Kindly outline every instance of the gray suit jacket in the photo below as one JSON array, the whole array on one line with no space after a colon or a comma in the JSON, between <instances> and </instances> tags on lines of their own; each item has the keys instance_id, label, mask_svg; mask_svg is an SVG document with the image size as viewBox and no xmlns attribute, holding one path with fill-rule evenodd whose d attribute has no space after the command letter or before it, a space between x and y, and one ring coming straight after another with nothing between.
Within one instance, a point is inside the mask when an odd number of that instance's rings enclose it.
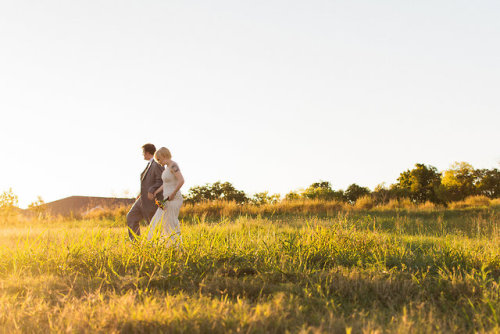
<instances>
[{"instance_id":1,"label":"gray suit jacket","mask_svg":"<svg viewBox=\"0 0 500 334\"><path fill-rule=\"evenodd\" d=\"M154 200L148 200L148 192L153 193L161 186L163 182L161 178L161 175L164 170L164 168L154 160L141 174L141 200L143 209L148 211L152 210L156 210L156 205ZM163 199L163 195L164 194L160 193L155 197L161 200Z\"/></svg>"}]
</instances>

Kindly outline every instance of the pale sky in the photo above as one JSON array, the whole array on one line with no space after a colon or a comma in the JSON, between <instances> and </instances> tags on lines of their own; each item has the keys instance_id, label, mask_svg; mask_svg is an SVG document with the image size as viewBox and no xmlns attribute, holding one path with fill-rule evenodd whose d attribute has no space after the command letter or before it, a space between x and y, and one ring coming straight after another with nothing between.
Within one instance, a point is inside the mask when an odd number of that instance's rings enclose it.
<instances>
[{"instance_id":1,"label":"pale sky","mask_svg":"<svg viewBox=\"0 0 500 334\"><path fill-rule=\"evenodd\" d=\"M147 142L170 148L185 177L184 193L192 186L220 180L230 182L248 194L263 191L282 194L320 180L330 181L336 190L355 183L372 188L381 182L394 183L400 172L420 162L445 170L455 161L467 161L477 168L500 167L500 2L450 0L394 1L299 1L293 0L213 1L117 1L40 1L4 0L0 2L0 192L12 187L24 208L39 195L47 202L73 195L106 196L129 194L135 196L139 188L139 175L145 166L140 147Z\"/></svg>"}]
</instances>

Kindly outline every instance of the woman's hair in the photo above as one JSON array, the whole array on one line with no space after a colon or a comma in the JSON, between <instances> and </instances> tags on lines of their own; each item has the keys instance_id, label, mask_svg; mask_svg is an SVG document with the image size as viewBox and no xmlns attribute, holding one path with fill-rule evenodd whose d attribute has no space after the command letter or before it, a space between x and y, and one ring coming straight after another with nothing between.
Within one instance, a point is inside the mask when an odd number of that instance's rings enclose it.
<instances>
[{"instance_id":1,"label":"woman's hair","mask_svg":"<svg viewBox=\"0 0 500 334\"><path fill-rule=\"evenodd\" d=\"M159 148L154 154L154 157L156 161L160 161L158 160L162 157L167 159L171 159L171 153L167 148L163 147Z\"/></svg>"}]
</instances>

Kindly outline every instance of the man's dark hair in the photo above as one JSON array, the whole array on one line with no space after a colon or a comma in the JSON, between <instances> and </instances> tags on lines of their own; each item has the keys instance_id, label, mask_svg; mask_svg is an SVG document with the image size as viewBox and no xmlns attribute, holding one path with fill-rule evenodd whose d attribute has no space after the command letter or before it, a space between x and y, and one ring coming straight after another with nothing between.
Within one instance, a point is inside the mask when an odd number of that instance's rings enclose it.
<instances>
[{"instance_id":1,"label":"man's dark hair","mask_svg":"<svg viewBox=\"0 0 500 334\"><path fill-rule=\"evenodd\" d=\"M153 144L149 143L148 143L144 145L143 144L142 148L144 151L153 155L156 151L156 148Z\"/></svg>"}]
</instances>

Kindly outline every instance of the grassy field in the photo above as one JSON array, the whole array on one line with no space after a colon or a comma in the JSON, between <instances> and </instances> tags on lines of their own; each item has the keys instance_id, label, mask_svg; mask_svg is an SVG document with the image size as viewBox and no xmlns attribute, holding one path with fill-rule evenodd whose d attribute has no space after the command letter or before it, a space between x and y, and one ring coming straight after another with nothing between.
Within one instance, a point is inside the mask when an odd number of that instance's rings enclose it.
<instances>
[{"instance_id":1,"label":"grassy field","mask_svg":"<svg viewBox=\"0 0 500 334\"><path fill-rule=\"evenodd\" d=\"M486 208L477 210L405 211L372 211L340 212L327 215L284 215L187 220L182 223L182 247L166 249L155 243L131 243L127 241L123 219L55 220L12 222L0 226L0 333L30 332L123 332L216 333L220 332L263 333L300 332L304 333L427 332L500 332L500 213L498 209Z\"/></svg>"}]
</instances>

